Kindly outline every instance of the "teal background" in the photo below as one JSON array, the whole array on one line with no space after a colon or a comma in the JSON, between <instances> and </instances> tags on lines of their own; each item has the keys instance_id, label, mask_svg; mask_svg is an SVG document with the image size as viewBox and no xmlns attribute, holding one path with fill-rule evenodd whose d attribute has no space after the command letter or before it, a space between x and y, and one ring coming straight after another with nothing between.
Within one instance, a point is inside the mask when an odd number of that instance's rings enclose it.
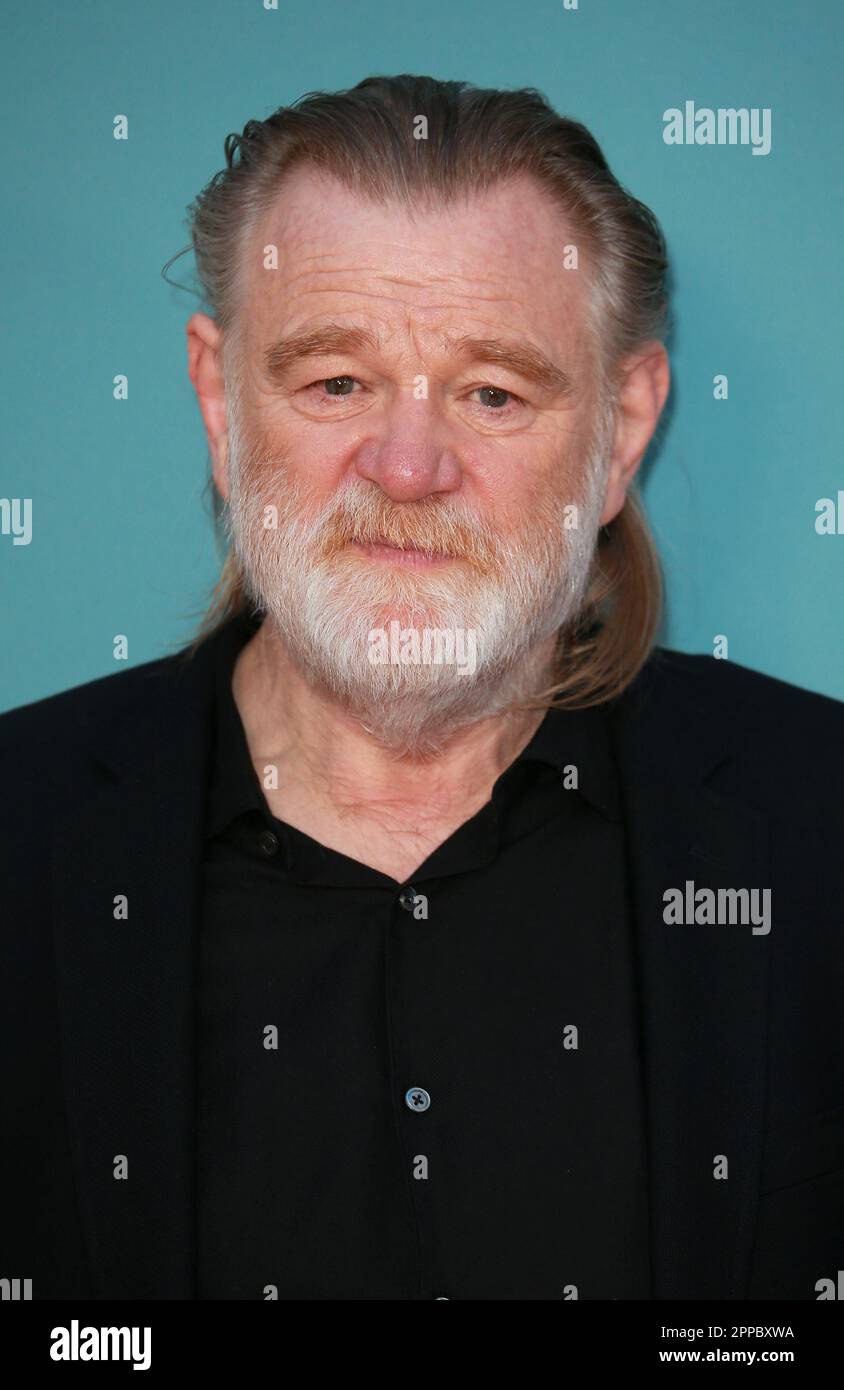
<instances>
[{"instance_id":1,"label":"teal background","mask_svg":"<svg viewBox=\"0 0 844 1390\"><path fill-rule=\"evenodd\" d=\"M185 209L223 161L224 135L313 89L348 87L368 74L410 71L504 87L533 86L595 133L619 179L656 212L667 235L675 273L674 389L667 426L645 470L644 496L663 558L670 604L661 642L684 651L711 651L715 633L728 635L730 659L844 700L844 535L815 535L815 502L843 488L841 73L844 8L835 0L807 5L778 0L581 1L575 12L558 0L425 0L425 4L285 0L272 12L258 0L80 0L70 5L3 7L3 161L2 458L0 496L33 498L33 540L27 547L0 535L0 710L114 671L113 636L128 634L130 666L160 655L189 637L219 566L204 488L208 458L199 412L186 372L185 322L199 302L159 278L163 263L186 244ZM760 158L748 146L671 148L662 142L662 112L689 99L704 107L772 107L772 152ZM181 284L193 284L193 257L185 254L169 272ZM118 112L129 117L129 141L114 141L111 122ZM714 401L712 377L729 376L730 400ZM113 401L112 378L129 375L129 400Z\"/></svg>"}]
</instances>

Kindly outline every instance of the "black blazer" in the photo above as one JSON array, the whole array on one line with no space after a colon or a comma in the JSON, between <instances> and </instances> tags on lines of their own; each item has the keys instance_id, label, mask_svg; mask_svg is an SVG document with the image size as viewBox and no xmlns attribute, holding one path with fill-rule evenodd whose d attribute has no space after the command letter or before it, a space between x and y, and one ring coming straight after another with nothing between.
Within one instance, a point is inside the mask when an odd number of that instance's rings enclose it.
<instances>
[{"instance_id":1,"label":"black blazer","mask_svg":"<svg viewBox=\"0 0 844 1390\"><path fill-rule=\"evenodd\" d=\"M613 706L612 723L631 855L637 969L642 1003L654 1298L816 1298L844 1266L844 803L844 705L726 661L656 649L635 682ZM25 706L0 717L2 911L0 1277L33 1279L33 1298L192 1299L194 1286L194 955L198 926L203 820L212 707L213 637L190 658L168 657ZM689 881L700 887L771 888L771 931L755 935L750 925L666 924L663 893ZM112 1179L117 1154L128 1156L129 1181ZM717 1154L728 1159L728 1179L712 1177ZM128 897L128 919L114 920L114 900Z\"/></svg>"}]
</instances>

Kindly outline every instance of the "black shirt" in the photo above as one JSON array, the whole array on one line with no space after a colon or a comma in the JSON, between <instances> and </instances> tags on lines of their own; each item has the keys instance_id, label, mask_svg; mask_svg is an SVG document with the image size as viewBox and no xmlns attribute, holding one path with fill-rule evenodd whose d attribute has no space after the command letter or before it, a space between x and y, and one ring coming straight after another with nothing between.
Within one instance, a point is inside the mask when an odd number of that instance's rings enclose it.
<instances>
[{"instance_id":1,"label":"black shirt","mask_svg":"<svg viewBox=\"0 0 844 1390\"><path fill-rule=\"evenodd\" d=\"M606 710L549 711L530 743L495 783L490 801L434 850L406 884L327 847L270 814L230 687L234 660L257 623L237 618L221 643L204 868L199 978L198 1203L198 1297L233 1299L621 1299L650 1297L646 1163L638 1018L621 808Z\"/></svg>"}]
</instances>

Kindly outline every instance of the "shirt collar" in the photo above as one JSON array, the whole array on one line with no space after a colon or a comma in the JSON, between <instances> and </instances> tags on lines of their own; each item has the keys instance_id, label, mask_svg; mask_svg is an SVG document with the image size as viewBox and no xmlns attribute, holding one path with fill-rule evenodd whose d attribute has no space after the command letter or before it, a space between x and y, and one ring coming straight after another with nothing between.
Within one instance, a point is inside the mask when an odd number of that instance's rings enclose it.
<instances>
[{"instance_id":1,"label":"shirt collar","mask_svg":"<svg viewBox=\"0 0 844 1390\"><path fill-rule=\"evenodd\" d=\"M552 708L547 711L535 734L520 755L520 760L538 760L548 763L558 769L567 786L577 789L585 799L610 821L621 821L623 817L618 774L614 756L610 722L610 711L605 704L580 709Z\"/></svg>"},{"instance_id":2,"label":"shirt collar","mask_svg":"<svg viewBox=\"0 0 844 1390\"><path fill-rule=\"evenodd\" d=\"M232 688L234 665L241 650L259 628L261 620L246 614L234 616L212 639L217 646L215 665L215 711L213 752L206 827L207 839L216 836L235 818L248 811L256 811L266 814L268 807L256 772L253 766L247 740Z\"/></svg>"},{"instance_id":3,"label":"shirt collar","mask_svg":"<svg viewBox=\"0 0 844 1390\"><path fill-rule=\"evenodd\" d=\"M215 669L215 732L206 831L208 839L218 835L233 820L246 812L255 811L267 817L270 813L259 778L253 766L243 725L232 691L233 670L238 654L258 629L261 619L244 613L229 620L213 639L218 647ZM576 790L609 821L621 821L622 813L618 777L613 754L608 709L604 705L581 709L550 708L527 745L514 762L543 762L557 769L566 786Z\"/></svg>"}]
</instances>

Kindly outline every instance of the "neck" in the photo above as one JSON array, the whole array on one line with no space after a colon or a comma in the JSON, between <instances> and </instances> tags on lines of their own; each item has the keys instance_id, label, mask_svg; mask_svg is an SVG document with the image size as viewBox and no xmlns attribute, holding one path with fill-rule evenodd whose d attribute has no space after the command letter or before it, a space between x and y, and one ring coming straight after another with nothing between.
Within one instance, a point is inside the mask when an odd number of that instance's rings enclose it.
<instances>
[{"instance_id":1,"label":"neck","mask_svg":"<svg viewBox=\"0 0 844 1390\"><path fill-rule=\"evenodd\" d=\"M412 813L416 822L459 818L484 804L495 781L528 743L544 717L543 709L513 709L492 715L446 733L434 754L419 756L386 748L347 710L339 706L325 691L313 687L291 658L279 636L266 620L253 639L243 648L234 667L233 690L252 758L260 776L268 763L277 769L278 785L290 795L317 800L340 811L368 816L386 826ZM541 675L549 670L555 644L553 636L533 654L530 663Z\"/></svg>"}]
</instances>

